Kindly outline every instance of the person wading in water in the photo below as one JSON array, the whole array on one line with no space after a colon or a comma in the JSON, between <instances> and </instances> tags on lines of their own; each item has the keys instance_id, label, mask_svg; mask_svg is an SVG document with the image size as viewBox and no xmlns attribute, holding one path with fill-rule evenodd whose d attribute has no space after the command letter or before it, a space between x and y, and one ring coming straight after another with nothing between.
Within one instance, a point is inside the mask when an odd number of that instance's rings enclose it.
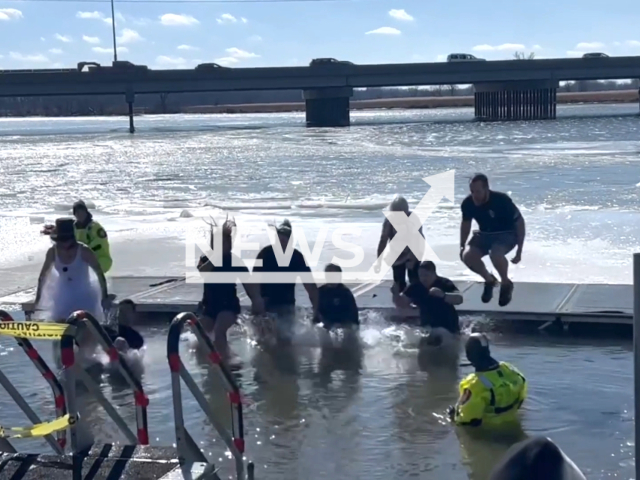
<instances>
[{"instance_id":1,"label":"person wading in water","mask_svg":"<svg viewBox=\"0 0 640 480\"><path fill-rule=\"evenodd\" d=\"M260 287L261 295L264 300L266 311L277 315L276 326L278 338L285 341L291 340L295 321L295 289L296 283L294 282L280 284L270 283L262 283ZM309 273L312 272L300 251L294 248L288 265L280 266L274 250L274 245L268 245L261 250L255 260L262 261L261 265L256 264L252 271L261 273L268 272ZM292 228L289 220L284 220L281 225L276 230L280 249L285 252L292 236ZM313 308L313 316L317 316L318 306L318 286L314 283L304 283L304 287L308 293L310 302Z\"/></svg>"},{"instance_id":2,"label":"person wading in water","mask_svg":"<svg viewBox=\"0 0 640 480\"><path fill-rule=\"evenodd\" d=\"M200 320L207 333L214 335L214 345L225 358L229 358L230 354L228 346L227 331L237 322L241 309L236 283L204 282L203 296L199 306L201 311ZM214 274L218 272L223 273L235 272L249 275L249 271L242 260L232 253L235 223L228 219L224 224L222 230L222 265L214 266L206 255L201 256L198 266L200 272ZM255 314L263 313L264 309L263 301L257 284L251 283L243 283L244 288L252 302L252 309ZM212 227L210 243L212 250L214 244Z\"/></svg>"}]
</instances>

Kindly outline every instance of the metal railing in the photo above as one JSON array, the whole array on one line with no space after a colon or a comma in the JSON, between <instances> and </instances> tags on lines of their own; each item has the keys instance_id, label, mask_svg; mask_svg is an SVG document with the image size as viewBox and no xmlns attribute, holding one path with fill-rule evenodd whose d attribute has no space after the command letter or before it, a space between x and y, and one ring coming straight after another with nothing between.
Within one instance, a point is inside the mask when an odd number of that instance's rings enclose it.
<instances>
[{"instance_id":1,"label":"metal railing","mask_svg":"<svg viewBox=\"0 0 640 480\"><path fill-rule=\"evenodd\" d=\"M238 480L245 480L244 471L244 460L243 456L245 448L243 415L240 390L236 382L224 363L220 355L195 315L189 312L182 313L175 317L169 328L167 346L167 356L171 375L177 450L181 462L201 462L208 463L204 455L185 427L184 422L180 380L182 379L228 448L235 460L236 474ZM208 359L216 369L223 380L227 390L232 410L232 430L231 435L218 419L211 406L184 365L179 355L180 336L185 325L189 326L197 338L200 345L206 349ZM247 465L247 479L253 480L254 474L254 464L250 461Z\"/></svg>"},{"instance_id":2,"label":"metal railing","mask_svg":"<svg viewBox=\"0 0 640 480\"><path fill-rule=\"evenodd\" d=\"M67 413L67 409L63 387L54 373L28 339L15 337L18 345L19 345L49 385L54 396L55 408L57 418L64 417ZM66 429L57 433L57 441L63 453L66 445ZM6 311L0 309L0 321L7 322L14 322L13 317Z\"/></svg>"},{"instance_id":3,"label":"metal railing","mask_svg":"<svg viewBox=\"0 0 640 480\"><path fill-rule=\"evenodd\" d=\"M73 414L77 416L76 388L76 374L132 444L149 445L149 440L147 418L147 407L149 403L142 386L116 348L98 321L89 312L77 311L68 318L67 323L77 328L81 323L85 324L108 356L110 360L118 369L121 375L133 390L136 409L137 436L129 428L124 420L102 393L100 389L86 372L75 363L74 341L75 335L64 334L61 339L61 360L66 376L67 409ZM77 451L78 440L75 429L71 429L71 444L73 452Z\"/></svg>"}]
</instances>

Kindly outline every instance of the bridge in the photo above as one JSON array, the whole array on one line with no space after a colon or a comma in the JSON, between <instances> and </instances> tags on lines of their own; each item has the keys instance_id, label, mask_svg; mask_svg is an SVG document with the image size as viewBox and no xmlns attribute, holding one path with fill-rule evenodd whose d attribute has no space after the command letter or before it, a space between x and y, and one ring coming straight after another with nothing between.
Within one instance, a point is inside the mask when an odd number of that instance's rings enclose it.
<instances>
[{"instance_id":1,"label":"bridge","mask_svg":"<svg viewBox=\"0 0 640 480\"><path fill-rule=\"evenodd\" d=\"M158 94L227 91L272 90L301 90L305 100L307 125L314 127L349 126L349 101L354 88L434 85L474 84L475 89L475 117L481 120L519 120L552 119L556 117L556 91L560 81L633 79L640 78L640 56L624 57L452 62L399 64L361 65L330 59L315 61L306 67L227 68L211 64L200 65L194 69L155 70L128 62L114 62L112 66L104 66L91 62L80 62L77 69L39 70L0 70L0 97L56 96L65 95L105 95L122 94L129 105L130 128L133 133L133 105L136 94Z\"/></svg>"}]
</instances>

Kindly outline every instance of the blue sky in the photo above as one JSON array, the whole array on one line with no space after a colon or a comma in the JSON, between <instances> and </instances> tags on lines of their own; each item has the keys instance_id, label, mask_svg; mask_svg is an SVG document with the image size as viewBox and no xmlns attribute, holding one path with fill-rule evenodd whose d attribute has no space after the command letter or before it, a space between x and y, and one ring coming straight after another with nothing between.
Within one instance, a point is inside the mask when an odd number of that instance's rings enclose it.
<instances>
[{"instance_id":1,"label":"blue sky","mask_svg":"<svg viewBox=\"0 0 640 480\"><path fill-rule=\"evenodd\" d=\"M212 62L238 67L305 65L314 57L331 57L362 63L395 63L442 60L451 52L471 53L487 59L504 59L512 57L514 51L535 52L539 58L577 56L587 51L602 51L612 55L640 55L640 5L637 0L563 0L516 1L456 0L340 0L333 2L267 3L184 3L168 1L161 3L120 3L116 0L116 21L120 59L157 68L190 68L199 63ZM112 41L109 3L26 0L0 0L0 69L72 67L80 61L96 61L107 65L112 60Z\"/></svg>"}]
</instances>

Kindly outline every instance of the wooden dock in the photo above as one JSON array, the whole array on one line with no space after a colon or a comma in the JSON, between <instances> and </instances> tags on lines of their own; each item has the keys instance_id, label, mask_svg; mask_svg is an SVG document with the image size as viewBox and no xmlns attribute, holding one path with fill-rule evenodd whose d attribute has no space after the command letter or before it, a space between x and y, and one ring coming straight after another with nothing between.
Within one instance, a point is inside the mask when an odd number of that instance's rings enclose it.
<instances>
[{"instance_id":1,"label":"wooden dock","mask_svg":"<svg viewBox=\"0 0 640 480\"><path fill-rule=\"evenodd\" d=\"M498 307L498 288L495 292L494 299L488 304L483 304L480 299L483 285L477 282L455 282L464 297L464 303L457 308L460 313L470 315L482 315L498 320L526 320L547 322L557 320L568 322L632 325L633 321L633 285L544 283L517 282L515 286L512 303L505 307ZM137 304L139 312L150 314L175 314L187 311L194 311L202 296L202 284L187 283L181 277L110 277L110 292L116 294L118 300L131 299ZM360 310L371 309L391 312L395 311L390 291L391 282L383 282L379 284L361 284L352 287ZM33 300L35 288L31 288L0 298L0 305L20 305L25 313L34 312ZM309 301L303 288L301 284L297 288L298 306L309 307ZM240 286L242 306L248 307L249 301Z\"/></svg>"}]
</instances>

